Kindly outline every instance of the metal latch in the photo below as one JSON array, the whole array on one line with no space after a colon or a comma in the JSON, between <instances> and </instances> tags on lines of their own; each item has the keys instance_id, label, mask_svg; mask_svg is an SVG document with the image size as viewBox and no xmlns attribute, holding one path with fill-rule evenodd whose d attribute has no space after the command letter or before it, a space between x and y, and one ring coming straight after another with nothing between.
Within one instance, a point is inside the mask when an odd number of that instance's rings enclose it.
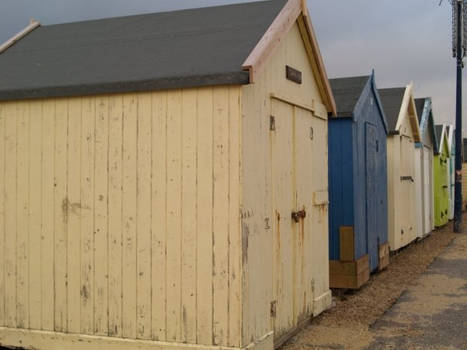
<instances>
[{"instance_id":1,"label":"metal latch","mask_svg":"<svg viewBox=\"0 0 467 350\"><path fill-rule=\"evenodd\" d=\"M304 210L300 210L302 211L292 212L292 219L297 223L299 222L301 218L305 218L306 216L306 211Z\"/></svg>"},{"instance_id":2,"label":"metal latch","mask_svg":"<svg viewBox=\"0 0 467 350\"><path fill-rule=\"evenodd\" d=\"M412 176L403 176L399 179L401 179L401 181L405 181L407 180L413 182L414 182L414 180Z\"/></svg>"}]
</instances>

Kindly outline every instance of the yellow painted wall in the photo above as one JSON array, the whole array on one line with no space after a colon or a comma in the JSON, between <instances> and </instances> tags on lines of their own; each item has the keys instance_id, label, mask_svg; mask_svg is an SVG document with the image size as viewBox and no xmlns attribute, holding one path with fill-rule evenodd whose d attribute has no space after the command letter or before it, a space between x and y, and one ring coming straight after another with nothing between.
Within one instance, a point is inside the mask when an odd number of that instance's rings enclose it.
<instances>
[{"instance_id":1,"label":"yellow painted wall","mask_svg":"<svg viewBox=\"0 0 467 350\"><path fill-rule=\"evenodd\" d=\"M415 183L409 180L400 180L404 176L411 176L415 181L415 149L412 126L408 115L403 118L400 128L400 135L396 135L388 136L387 148L388 150L388 229L389 241L391 250L397 250L405 246L415 240L417 236L416 198Z\"/></svg>"},{"instance_id":2,"label":"yellow painted wall","mask_svg":"<svg viewBox=\"0 0 467 350\"><path fill-rule=\"evenodd\" d=\"M289 331L306 316L317 315L330 305L328 258L328 222L327 191L328 187L327 164L327 113L319 93L308 59L298 25L296 23L271 57L264 71L260 74L256 83L243 87L242 210L242 222L244 255L243 340L246 345L252 338L256 340L276 330L276 334ZM300 252L286 256L284 260L280 260L281 250L299 244L295 240L299 234L299 228L290 219L291 212L283 212L280 208L292 208L297 202L289 203L289 198L295 197L294 190L308 197L307 217L304 221L305 251L302 262L292 261L301 258ZM299 184L284 185L282 194L273 193L273 185L282 164L290 164L289 172L296 172L299 181L305 174L310 175L303 187ZM299 85L285 79L285 65L291 66L303 73L303 84ZM301 293L300 304L280 305L280 297ZM296 273L301 282L293 280L292 267L303 263L304 273ZM278 139L284 128L290 128L289 138L282 141L285 147L280 147ZM294 227L286 232L278 232L278 211L280 215L280 223L287 219L285 226ZM277 127L275 132L270 132L270 117L275 115ZM271 317L271 302L277 302L276 318ZM285 117L279 113L288 113L290 123L280 123ZM299 146L293 154L288 143L294 143ZM314 128L313 142L309 139L310 127ZM277 269L278 265L283 266L283 270ZM282 176L291 176L285 172ZM306 106L315 111L310 112ZM279 107L286 111L280 112Z\"/></svg>"},{"instance_id":3,"label":"yellow painted wall","mask_svg":"<svg viewBox=\"0 0 467 350\"><path fill-rule=\"evenodd\" d=\"M49 331L118 338L239 347L241 340L241 284L240 187L241 87L217 87L160 92L0 103L0 267L0 327ZM8 338L8 332L0 328L0 342Z\"/></svg>"}]
</instances>

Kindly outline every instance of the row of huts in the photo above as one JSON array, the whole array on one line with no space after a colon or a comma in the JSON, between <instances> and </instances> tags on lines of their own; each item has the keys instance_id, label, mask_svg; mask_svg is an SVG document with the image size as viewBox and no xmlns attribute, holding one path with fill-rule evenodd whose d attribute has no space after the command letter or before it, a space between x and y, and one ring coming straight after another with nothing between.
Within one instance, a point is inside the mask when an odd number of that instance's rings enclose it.
<instances>
[{"instance_id":1,"label":"row of huts","mask_svg":"<svg viewBox=\"0 0 467 350\"><path fill-rule=\"evenodd\" d=\"M269 350L279 346L311 318L332 306L331 287L357 288L368 279L370 273L389 265L389 254L445 224L452 214L450 175L453 127L435 125L431 99L414 99L413 86L377 90L374 73L368 76L328 80L305 0L273 0L47 26L32 22L25 30L0 47L0 346L30 349L207 350Z\"/></svg>"},{"instance_id":2,"label":"row of huts","mask_svg":"<svg viewBox=\"0 0 467 350\"><path fill-rule=\"evenodd\" d=\"M431 233L434 228L443 226L453 219L454 197L454 165L455 145L454 128L449 125L435 125L431 98L414 98L413 83L403 88L376 89L373 72L372 76L331 79L331 85L338 109L337 118L329 119L329 187L330 209L329 213L330 265L330 286L336 288L359 288L368 281L370 273L385 268L389 262L389 251L396 251Z\"/></svg>"}]
</instances>

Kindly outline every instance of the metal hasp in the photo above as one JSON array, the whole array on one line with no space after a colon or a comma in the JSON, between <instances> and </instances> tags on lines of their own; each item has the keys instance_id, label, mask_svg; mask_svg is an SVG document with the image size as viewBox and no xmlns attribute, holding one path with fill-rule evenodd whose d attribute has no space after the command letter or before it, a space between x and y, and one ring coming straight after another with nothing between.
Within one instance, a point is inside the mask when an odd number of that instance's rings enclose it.
<instances>
[{"instance_id":1,"label":"metal hasp","mask_svg":"<svg viewBox=\"0 0 467 350\"><path fill-rule=\"evenodd\" d=\"M304 210L300 210L302 211L292 212L292 219L297 223L302 219L306 218L306 211Z\"/></svg>"},{"instance_id":2,"label":"metal hasp","mask_svg":"<svg viewBox=\"0 0 467 350\"><path fill-rule=\"evenodd\" d=\"M464 0L452 1L454 18L458 21L454 23L457 30L455 40L456 44L455 48L457 68L456 109L456 127L455 138L456 142L455 169L455 196L454 219L454 232L458 233L462 233L462 156L462 80L463 58L465 55L465 51L464 24L465 26L464 19L465 15L464 10Z\"/></svg>"}]
</instances>

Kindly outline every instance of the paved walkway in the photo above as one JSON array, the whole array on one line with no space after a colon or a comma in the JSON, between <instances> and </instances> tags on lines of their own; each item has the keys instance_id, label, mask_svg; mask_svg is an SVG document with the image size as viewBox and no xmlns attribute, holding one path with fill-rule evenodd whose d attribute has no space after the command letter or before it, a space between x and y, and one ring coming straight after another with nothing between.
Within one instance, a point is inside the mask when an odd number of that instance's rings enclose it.
<instances>
[{"instance_id":1,"label":"paved walkway","mask_svg":"<svg viewBox=\"0 0 467 350\"><path fill-rule=\"evenodd\" d=\"M371 327L370 333L373 340L367 350L394 349L467 349L467 234L462 234L456 238L450 246L432 263L428 269L401 297L389 311Z\"/></svg>"}]
</instances>

